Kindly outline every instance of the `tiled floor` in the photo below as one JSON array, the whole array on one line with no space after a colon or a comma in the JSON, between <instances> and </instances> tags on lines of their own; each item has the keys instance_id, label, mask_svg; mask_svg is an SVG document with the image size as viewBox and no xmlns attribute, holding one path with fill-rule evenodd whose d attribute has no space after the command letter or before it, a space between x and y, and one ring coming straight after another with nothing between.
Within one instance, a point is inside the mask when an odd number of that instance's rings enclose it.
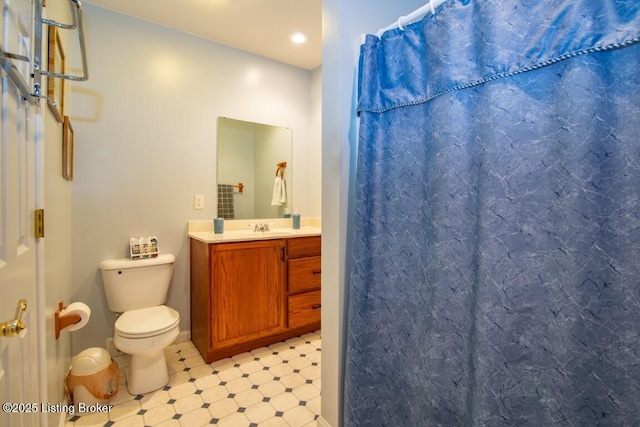
<instances>
[{"instance_id":1,"label":"tiled floor","mask_svg":"<svg viewBox=\"0 0 640 427\"><path fill-rule=\"evenodd\" d=\"M194 427L208 425L239 427L291 427L315 427L320 413L320 362L321 342L320 331L308 334L209 364L205 364L201 356L190 341L169 346L166 351L170 374L170 383L163 389L143 395L130 395L125 388L121 388L117 396L109 402L113 407L110 413L68 417L65 427L88 426L120 426Z\"/></svg>"}]
</instances>

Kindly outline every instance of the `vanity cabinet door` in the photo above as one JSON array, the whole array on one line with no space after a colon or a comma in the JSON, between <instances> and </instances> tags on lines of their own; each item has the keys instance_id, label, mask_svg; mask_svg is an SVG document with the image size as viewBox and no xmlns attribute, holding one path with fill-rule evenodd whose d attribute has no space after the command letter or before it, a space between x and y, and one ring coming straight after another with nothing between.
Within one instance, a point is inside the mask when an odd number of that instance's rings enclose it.
<instances>
[{"instance_id":1,"label":"vanity cabinet door","mask_svg":"<svg viewBox=\"0 0 640 427\"><path fill-rule=\"evenodd\" d=\"M248 243L233 243L212 245L211 269L212 279L211 305L212 325L212 341L214 347L225 347L271 335L286 329L285 284L284 240L267 240Z\"/></svg>"}]
</instances>

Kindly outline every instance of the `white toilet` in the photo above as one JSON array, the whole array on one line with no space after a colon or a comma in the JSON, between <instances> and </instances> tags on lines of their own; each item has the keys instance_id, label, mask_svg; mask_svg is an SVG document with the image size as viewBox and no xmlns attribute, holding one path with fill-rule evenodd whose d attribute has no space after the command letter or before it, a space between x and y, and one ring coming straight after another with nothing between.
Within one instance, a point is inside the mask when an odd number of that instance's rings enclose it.
<instances>
[{"instance_id":1,"label":"white toilet","mask_svg":"<svg viewBox=\"0 0 640 427\"><path fill-rule=\"evenodd\" d=\"M163 350L174 341L179 332L179 312L165 305L172 276L175 257L171 254L161 254L154 258L134 260L128 259L114 259L101 261L100 266L109 310L120 314L115 323L114 344L121 351L131 355L131 364L127 372L127 388L131 394L135 395L147 393L165 386L169 379L168 368Z\"/></svg>"}]
</instances>

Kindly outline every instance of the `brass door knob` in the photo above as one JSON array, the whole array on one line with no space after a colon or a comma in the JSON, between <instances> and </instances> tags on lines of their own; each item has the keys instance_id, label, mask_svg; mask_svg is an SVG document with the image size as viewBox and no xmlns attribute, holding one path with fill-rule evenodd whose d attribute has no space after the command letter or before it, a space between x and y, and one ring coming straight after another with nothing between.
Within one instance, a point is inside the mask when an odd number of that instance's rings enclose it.
<instances>
[{"instance_id":1,"label":"brass door knob","mask_svg":"<svg viewBox=\"0 0 640 427\"><path fill-rule=\"evenodd\" d=\"M0 326L0 336L9 337L13 337L18 336L21 331L26 328L26 326L22 319L23 314L27 307L27 303L25 299L21 299L18 303L15 314L14 319L3 322Z\"/></svg>"}]
</instances>

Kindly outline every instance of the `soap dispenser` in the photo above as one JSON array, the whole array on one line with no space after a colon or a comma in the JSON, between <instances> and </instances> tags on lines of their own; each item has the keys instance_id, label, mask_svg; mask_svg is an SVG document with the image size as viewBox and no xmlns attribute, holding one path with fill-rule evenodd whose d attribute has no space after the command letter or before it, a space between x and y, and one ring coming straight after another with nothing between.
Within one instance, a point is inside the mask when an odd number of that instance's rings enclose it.
<instances>
[{"instance_id":1,"label":"soap dispenser","mask_svg":"<svg viewBox=\"0 0 640 427\"><path fill-rule=\"evenodd\" d=\"M283 218L291 218L291 213L288 208L286 208L284 209Z\"/></svg>"},{"instance_id":2,"label":"soap dispenser","mask_svg":"<svg viewBox=\"0 0 640 427\"><path fill-rule=\"evenodd\" d=\"M300 218L301 216L297 209L295 209L293 214L292 217L292 228L295 229L300 229Z\"/></svg>"}]
</instances>

